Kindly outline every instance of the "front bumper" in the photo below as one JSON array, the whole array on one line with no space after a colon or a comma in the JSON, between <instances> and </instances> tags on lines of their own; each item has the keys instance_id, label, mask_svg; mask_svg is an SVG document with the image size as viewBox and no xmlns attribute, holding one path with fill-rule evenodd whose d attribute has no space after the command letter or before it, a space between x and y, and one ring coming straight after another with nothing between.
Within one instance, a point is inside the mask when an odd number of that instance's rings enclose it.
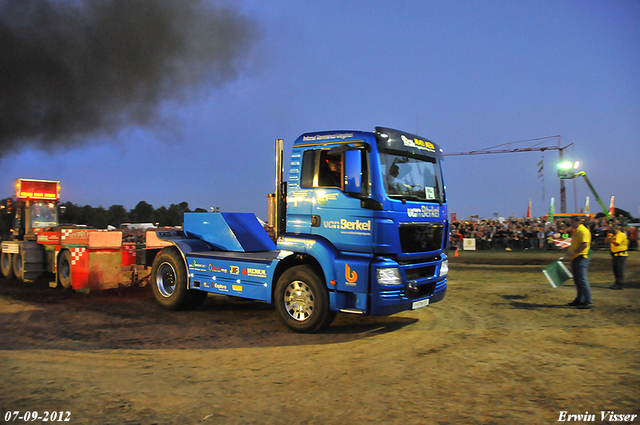
<instances>
[{"instance_id":1,"label":"front bumper","mask_svg":"<svg viewBox=\"0 0 640 425\"><path fill-rule=\"evenodd\" d=\"M440 301L445 297L447 286L447 275L440 276L440 270L442 266L442 262L446 260L446 255L442 255L415 262L400 264L392 260L383 260L375 263L371 275L376 276L375 270L378 268L397 267L400 272L401 282L396 285L380 285L374 278L372 282L370 315L380 316L389 315L412 309L415 302L428 299L430 304Z\"/></svg>"}]
</instances>

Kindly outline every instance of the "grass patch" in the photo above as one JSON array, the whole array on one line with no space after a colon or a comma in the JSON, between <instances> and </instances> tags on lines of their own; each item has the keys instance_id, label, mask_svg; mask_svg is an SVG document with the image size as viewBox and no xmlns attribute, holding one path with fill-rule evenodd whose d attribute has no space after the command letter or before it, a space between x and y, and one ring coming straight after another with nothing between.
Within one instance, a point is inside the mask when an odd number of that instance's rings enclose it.
<instances>
[{"instance_id":1,"label":"grass patch","mask_svg":"<svg viewBox=\"0 0 640 425\"><path fill-rule=\"evenodd\" d=\"M563 261L569 263L569 257L565 251L542 251L538 250L516 251L483 250L469 251L463 251L459 250L457 258L454 251L449 251L449 259L450 263L471 264L512 265L547 265L553 261L563 257ZM605 262L610 266L611 262L611 258L608 251L592 251L591 264L594 265ZM636 262L640 261L640 257L638 257L638 252L632 252L628 259L628 263Z\"/></svg>"}]
</instances>

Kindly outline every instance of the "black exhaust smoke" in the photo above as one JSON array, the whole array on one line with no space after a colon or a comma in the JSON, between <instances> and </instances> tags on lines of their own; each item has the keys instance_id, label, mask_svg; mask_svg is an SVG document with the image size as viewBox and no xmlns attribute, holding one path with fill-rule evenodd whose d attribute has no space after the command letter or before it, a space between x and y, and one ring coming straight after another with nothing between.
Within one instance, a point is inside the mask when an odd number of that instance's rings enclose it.
<instances>
[{"instance_id":1,"label":"black exhaust smoke","mask_svg":"<svg viewBox=\"0 0 640 425\"><path fill-rule=\"evenodd\" d=\"M184 99L197 91L221 85L237 76L241 61L259 32L255 23L232 9L218 6L210 0L0 0L0 158L7 153L28 146L46 150L77 145L91 136L111 134L127 125L147 125L153 122L163 101Z\"/></svg>"}]
</instances>

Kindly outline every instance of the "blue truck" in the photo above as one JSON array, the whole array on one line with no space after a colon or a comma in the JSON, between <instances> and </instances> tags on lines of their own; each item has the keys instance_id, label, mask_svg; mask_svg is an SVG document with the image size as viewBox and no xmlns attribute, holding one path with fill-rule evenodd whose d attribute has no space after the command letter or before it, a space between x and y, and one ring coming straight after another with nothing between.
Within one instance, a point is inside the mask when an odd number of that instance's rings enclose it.
<instances>
[{"instance_id":1,"label":"blue truck","mask_svg":"<svg viewBox=\"0 0 640 425\"><path fill-rule=\"evenodd\" d=\"M393 129L377 127L374 132L352 131L328 131L303 134L293 143L288 181L284 181L283 140L276 140L276 190L270 196L269 225L273 230L271 236L254 215L245 213L185 213L183 230L156 231L156 237L164 247L148 252L153 259L150 280L156 300L169 310L192 308L202 304L209 292L272 303L283 323L293 331L307 333L317 332L329 326L338 312L365 315L387 315L425 307L444 298L447 286L448 263L447 256L449 226L445 188L441 166L443 155L437 144L425 138Z\"/></svg>"}]
</instances>

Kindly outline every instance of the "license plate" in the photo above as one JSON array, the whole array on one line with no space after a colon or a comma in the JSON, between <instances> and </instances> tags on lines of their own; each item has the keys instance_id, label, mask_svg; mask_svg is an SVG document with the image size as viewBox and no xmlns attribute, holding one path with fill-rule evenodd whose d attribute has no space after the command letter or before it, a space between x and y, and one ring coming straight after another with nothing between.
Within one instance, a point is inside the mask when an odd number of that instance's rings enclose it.
<instances>
[{"instance_id":1,"label":"license plate","mask_svg":"<svg viewBox=\"0 0 640 425\"><path fill-rule=\"evenodd\" d=\"M1 252L3 253L18 254L19 252L19 245L17 244L4 243L1 247Z\"/></svg>"},{"instance_id":2,"label":"license plate","mask_svg":"<svg viewBox=\"0 0 640 425\"><path fill-rule=\"evenodd\" d=\"M423 299L425 300L416 301L412 303L412 308L413 310L425 307L429 305L429 299Z\"/></svg>"}]
</instances>

